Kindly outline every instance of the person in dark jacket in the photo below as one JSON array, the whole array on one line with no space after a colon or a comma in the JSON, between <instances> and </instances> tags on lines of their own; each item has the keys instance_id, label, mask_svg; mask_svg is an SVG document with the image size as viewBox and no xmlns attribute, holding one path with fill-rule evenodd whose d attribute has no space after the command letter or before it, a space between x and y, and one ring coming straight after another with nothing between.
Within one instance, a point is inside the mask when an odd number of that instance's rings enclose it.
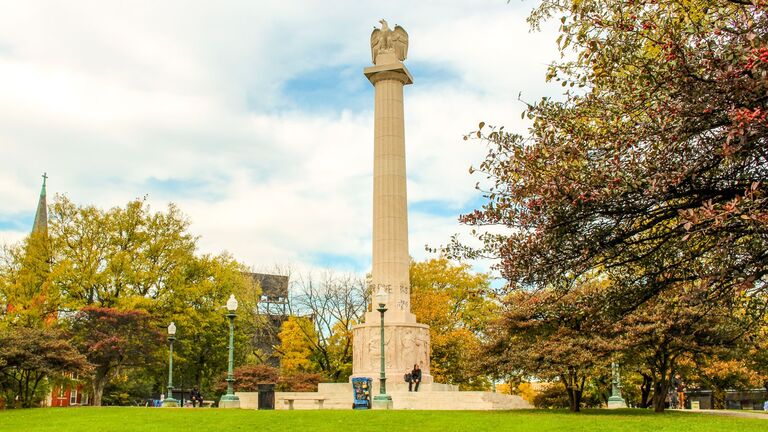
<instances>
[{"instance_id":1,"label":"person in dark jacket","mask_svg":"<svg viewBox=\"0 0 768 432\"><path fill-rule=\"evenodd\" d=\"M414 364L414 367L410 374L411 376L411 381L409 381L409 391L413 391L418 392L419 387L422 377L422 373L420 369L418 364ZM415 388L414 386L415 383Z\"/></svg>"},{"instance_id":2,"label":"person in dark jacket","mask_svg":"<svg viewBox=\"0 0 768 432\"><path fill-rule=\"evenodd\" d=\"M196 407L198 402L201 408L203 404L203 397L197 386L196 386L191 390L190 394L190 398L192 402L193 407Z\"/></svg>"}]
</instances>

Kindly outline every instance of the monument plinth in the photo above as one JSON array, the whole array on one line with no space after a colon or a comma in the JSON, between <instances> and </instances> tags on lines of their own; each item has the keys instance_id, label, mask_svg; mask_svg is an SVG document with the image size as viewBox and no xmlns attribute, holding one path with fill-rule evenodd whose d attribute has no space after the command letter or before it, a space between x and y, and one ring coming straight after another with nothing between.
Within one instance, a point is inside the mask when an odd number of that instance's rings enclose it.
<instances>
[{"instance_id":1,"label":"monument plinth","mask_svg":"<svg viewBox=\"0 0 768 432\"><path fill-rule=\"evenodd\" d=\"M381 20L382 28L373 30L371 44L373 66L364 69L364 74L375 88L374 121L373 222L371 291L385 290L389 296L388 310L384 316L385 368L389 382L401 382L404 374L418 364L422 370L422 384L432 383L429 366L430 350L429 326L417 323L410 309L410 297L408 233L403 88L414 80L403 63L407 55L408 35L402 27L398 26L391 30L385 21ZM366 313L364 324L356 326L353 331L353 376L378 377L381 357L379 313L372 310Z\"/></svg>"}]
</instances>

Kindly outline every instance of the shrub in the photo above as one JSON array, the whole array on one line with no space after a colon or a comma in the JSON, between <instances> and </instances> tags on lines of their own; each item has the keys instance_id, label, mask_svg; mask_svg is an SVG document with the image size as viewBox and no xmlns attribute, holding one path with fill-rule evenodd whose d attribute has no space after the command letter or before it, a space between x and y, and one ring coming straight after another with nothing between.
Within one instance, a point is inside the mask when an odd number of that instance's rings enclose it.
<instances>
[{"instance_id":1,"label":"shrub","mask_svg":"<svg viewBox=\"0 0 768 432\"><path fill-rule=\"evenodd\" d=\"M234 369L234 376L235 380L234 385L235 391L248 392L253 392L258 391L258 384L271 383L278 383L279 379L279 371L277 368L262 364L258 365L245 365ZM226 378L227 376L226 371L221 377L217 385L214 390L219 393L225 392L227 388Z\"/></svg>"},{"instance_id":2,"label":"shrub","mask_svg":"<svg viewBox=\"0 0 768 432\"><path fill-rule=\"evenodd\" d=\"M543 387L533 398L533 403L536 408L569 408L569 401L568 396L564 388L561 384L554 384Z\"/></svg>"},{"instance_id":3,"label":"shrub","mask_svg":"<svg viewBox=\"0 0 768 432\"><path fill-rule=\"evenodd\" d=\"M277 387L278 391L305 392L313 392L318 390L318 384L322 379L321 374L311 373L297 372L290 375L280 377L279 383Z\"/></svg>"}]
</instances>

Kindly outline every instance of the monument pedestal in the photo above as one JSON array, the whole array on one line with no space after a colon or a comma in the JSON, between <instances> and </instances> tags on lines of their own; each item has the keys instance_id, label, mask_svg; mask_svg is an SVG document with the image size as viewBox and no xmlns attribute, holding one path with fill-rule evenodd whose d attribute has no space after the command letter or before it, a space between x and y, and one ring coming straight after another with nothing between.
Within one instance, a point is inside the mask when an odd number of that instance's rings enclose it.
<instances>
[{"instance_id":1,"label":"monument pedestal","mask_svg":"<svg viewBox=\"0 0 768 432\"><path fill-rule=\"evenodd\" d=\"M422 371L422 384L429 384L433 382L430 372L429 360L430 356L430 338L428 325L416 323L385 323L385 371L388 385L404 382L404 375L413 369L414 364L418 364ZM353 377L369 377L377 384L380 374L380 326L369 321L364 324L353 327Z\"/></svg>"},{"instance_id":2,"label":"monument pedestal","mask_svg":"<svg viewBox=\"0 0 768 432\"><path fill-rule=\"evenodd\" d=\"M614 409L627 408L627 405L625 400L620 396L611 396L610 398L609 396L607 408L610 409Z\"/></svg>"}]
</instances>

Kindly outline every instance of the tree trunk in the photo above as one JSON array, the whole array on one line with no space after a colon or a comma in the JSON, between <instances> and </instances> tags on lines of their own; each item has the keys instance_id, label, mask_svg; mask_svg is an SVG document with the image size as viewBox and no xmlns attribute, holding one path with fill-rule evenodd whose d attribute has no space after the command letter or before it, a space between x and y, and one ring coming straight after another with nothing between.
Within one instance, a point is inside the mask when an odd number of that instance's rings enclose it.
<instances>
[{"instance_id":1,"label":"tree trunk","mask_svg":"<svg viewBox=\"0 0 768 432\"><path fill-rule=\"evenodd\" d=\"M580 412L580 407L582 396L582 390L578 390L574 389L572 393L573 393L573 399L571 403L571 411L574 412Z\"/></svg>"},{"instance_id":2,"label":"tree trunk","mask_svg":"<svg viewBox=\"0 0 768 432\"><path fill-rule=\"evenodd\" d=\"M569 402L569 410L572 412L580 412L580 405L582 394L582 392L570 386L566 386L566 391L568 396Z\"/></svg>"},{"instance_id":3,"label":"tree trunk","mask_svg":"<svg viewBox=\"0 0 768 432\"><path fill-rule=\"evenodd\" d=\"M640 390L641 390L639 408L648 408L650 405L650 398L653 386L653 382L652 377L644 374L641 374L643 378L643 382L641 383Z\"/></svg>"},{"instance_id":4,"label":"tree trunk","mask_svg":"<svg viewBox=\"0 0 768 432\"><path fill-rule=\"evenodd\" d=\"M94 376L92 384L93 395L92 406L102 406L102 398L104 389L108 381L110 376L109 371L103 371L97 370Z\"/></svg>"},{"instance_id":5,"label":"tree trunk","mask_svg":"<svg viewBox=\"0 0 768 432\"><path fill-rule=\"evenodd\" d=\"M713 406L712 404L713 409L725 409L725 405L726 394L725 390L719 388L713 387L712 392L712 398Z\"/></svg>"},{"instance_id":6,"label":"tree trunk","mask_svg":"<svg viewBox=\"0 0 768 432\"><path fill-rule=\"evenodd\" d=\"M663 379L654 384L654 390L653 401L654 411L658 413L664 412L665 408L666 398L668 392L669 386L668 380Z\"/></svg>"}]
</instances>

